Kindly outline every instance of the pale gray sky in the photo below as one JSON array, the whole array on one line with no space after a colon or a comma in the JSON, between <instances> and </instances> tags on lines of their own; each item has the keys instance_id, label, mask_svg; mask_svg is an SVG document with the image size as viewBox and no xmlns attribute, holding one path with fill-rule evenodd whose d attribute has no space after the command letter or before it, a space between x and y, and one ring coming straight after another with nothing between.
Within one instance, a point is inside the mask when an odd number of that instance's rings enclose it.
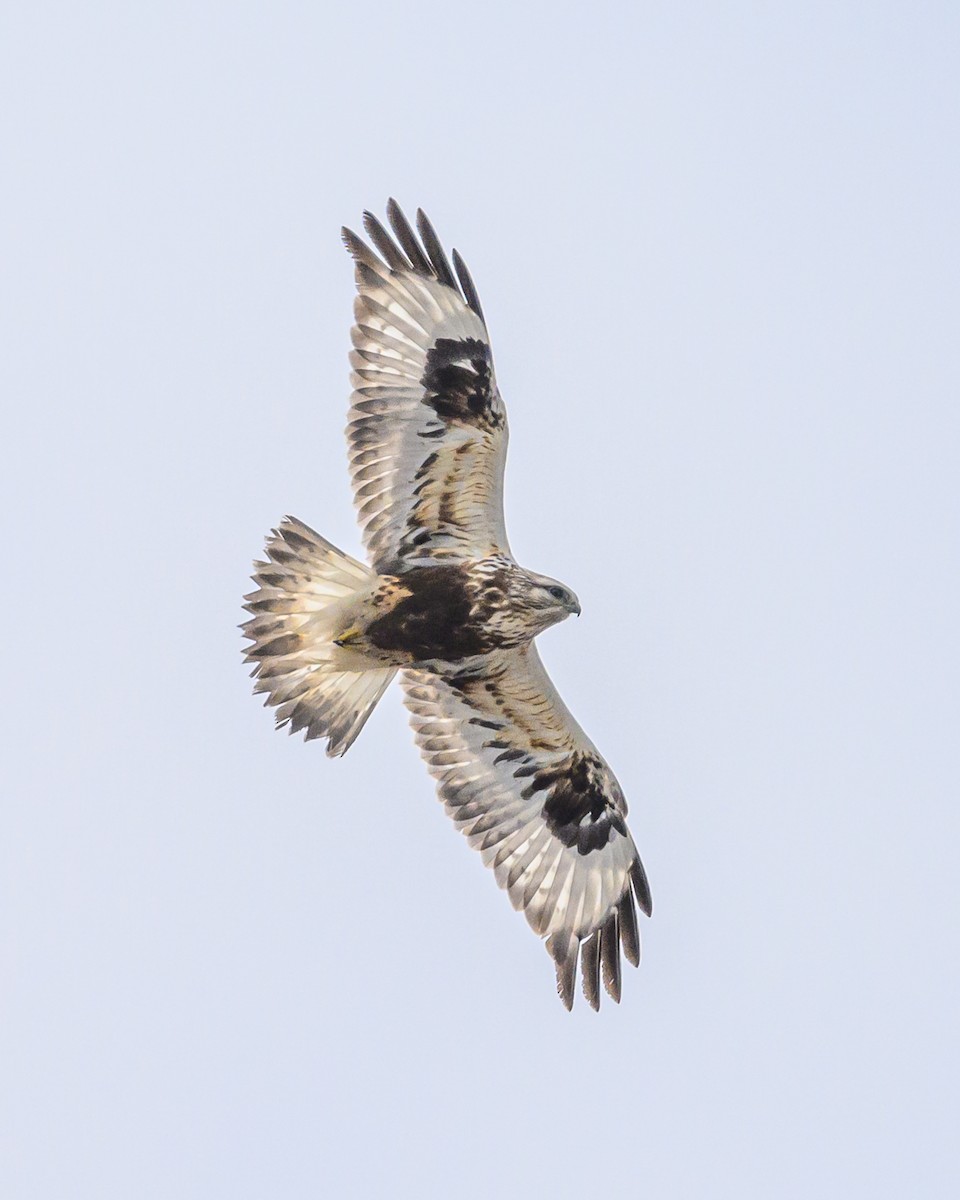
<instances>
[{"instance_id":1,"label":"pale gray sky","mask_svg":"<svg viewBox=\"0 0 960 1200\"><path fill-rule=\"evenodd\" d=\"M0 1192L13 1200L296 1200L319 1196L760 1198L951 1197L957 1194L958 499L960 18L955 4L363 4L52 4L8 5L0 20L0 102L4 171L0 336L4 342L5 816L0 858L2 961ZM445 241L464 252L483 298L512 427L507 522L520 560L573 586L585 613L542 638L541 651L565 698L621 777L656 901L640 971L625 970L623 1006L561 1008L548 957L438 805L393 692L343 761L273 731L240 662L240 596L266 530L288 511L358 552L343 450L352 273L338 230L390 196L428 210Z\"/></svg>"}]
</instances>

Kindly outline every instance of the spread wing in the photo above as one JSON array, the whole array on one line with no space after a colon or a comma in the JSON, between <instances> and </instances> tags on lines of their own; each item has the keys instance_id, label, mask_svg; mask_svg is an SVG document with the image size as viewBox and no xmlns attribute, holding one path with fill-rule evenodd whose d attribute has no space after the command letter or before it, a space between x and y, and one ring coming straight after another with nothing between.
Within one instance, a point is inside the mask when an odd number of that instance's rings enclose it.
<instances>
[{"instance_id":1,"label":"spread wing","mask_svg":"<svg viewBox=\"0 0 960 1200\"><path fill-rule=\"evenodd\" d=\"M625 822L627 805L615 776L563 704L531 643L524 649L491 655L484 674L447 677L414 670L403 672L405 697L419 746L448 812L505 888L515 908L522 909L534 931L544 938L556 965L559 994L568 1008L572 1006L579 950L585 994L592 1007L599 1008L601 968L607 992L620 1001L620 947L632 965L639 962L640 946L635 903L649 916L653 907L644 870Z\"/></svg>"},{"instance_id":2,"label":"spread wing","mask_svg":"<svg viewBox=\"0 0 960 1200\"><path fill-rule=\"evenodd\" d=\"M419 240L394 200L387 207L393 237L369 212L364 215L365 230L379 255L351 230L343 230L344 241L355 260L358 292L352 336L352 405L347 429L351 476L365 543L374 568L383 574L448 558L483 557L509 551L504 524L502 490L507 440L506 415L495 379L487 333L476 291L464 263L454 251L454 273L425 214L418 212Z\"/></svg>"}]
</instances>

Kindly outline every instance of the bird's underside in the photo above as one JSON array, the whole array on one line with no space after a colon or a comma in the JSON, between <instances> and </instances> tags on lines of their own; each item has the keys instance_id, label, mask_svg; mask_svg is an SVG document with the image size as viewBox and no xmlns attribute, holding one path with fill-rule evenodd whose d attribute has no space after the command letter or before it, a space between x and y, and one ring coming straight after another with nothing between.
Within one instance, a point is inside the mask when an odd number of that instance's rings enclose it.
<instances>
[{"instance_id":1,"label":"bird's underside","mask_svg":"<svg viewBox=\"0 0 960 1200\"><path fill-rule=\"evenodd\" d=\"M267 541L267 560L256 564L257 590L246 597L248 657L267 703L277 706L277 723L327 741L328 755L345 753L398 669L418 744L448 812L552 953L561 999L571 1007L578 959L587 1001L598 1009L601 979L612 998L620 999L620 948L635 966L641 955L636 909L651 914L650 890L626 821L627 805L613 773L564 705L543 668L533 641L538 633L580 608L568 587L516 565L507 542L501 501L508 429L479 300L469 273L455 251L452 269L426 216L418 212L418 234L391 200L388 232L370 213L363 220L373 248L347 229L343 236L357 270L351 407L348 434L351 476L370 567L342 553L303 523L288 517Z\"/></svg>"}]
</instances>

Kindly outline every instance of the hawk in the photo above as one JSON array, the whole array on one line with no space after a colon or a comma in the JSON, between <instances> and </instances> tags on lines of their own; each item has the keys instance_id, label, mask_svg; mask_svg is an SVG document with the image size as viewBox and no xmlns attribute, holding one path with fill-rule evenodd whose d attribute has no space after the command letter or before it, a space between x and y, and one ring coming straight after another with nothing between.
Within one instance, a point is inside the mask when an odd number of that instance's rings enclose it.
<instances>
[{"instance_id":1,"label":"hawk","mask_svg":"<svg viewBox=\"0 0 960 1200\"><path fill-rule=\"evenodd\" d=\"M389 230L369 212L363 218L369 244L347 228L342 237L355 262L357 291L351 356L353 390L347 431L350 471L369 567L346 555L300 521L288 516L266 542L266 560L255 563L256 590L244 598L251 617L243 626L256 687L276 709L277 726L325 740L328 756L346 752L398 670L417 743L447 811L542 939L555 963L559 996L571 1009L579 958L584 996L598 1010L601 984L617 1003L621 992L620 951L635 966L641 957L636 907L649 916L653 908L646 875L626 824L627 804L613 772L564 705L542 664L533 639L581 607L568 586L517 565L509 548L503 513L503 480L508 430L481 305L471 276L456 250L449 261L428 218L418 210L415 231L394 200L389 201Z\"/></svg>"}]
</instances>

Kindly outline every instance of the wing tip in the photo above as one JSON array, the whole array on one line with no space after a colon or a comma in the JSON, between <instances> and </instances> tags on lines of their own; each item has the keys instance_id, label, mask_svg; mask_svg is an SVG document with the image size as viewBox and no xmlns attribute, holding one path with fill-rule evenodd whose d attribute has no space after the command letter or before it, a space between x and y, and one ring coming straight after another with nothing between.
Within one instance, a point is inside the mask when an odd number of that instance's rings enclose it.
<instances>
[{"instance_id":1,"label":"wing tip","mask_svg":"<svg viewBox=\"0 0 960 1200\"><path fill-rule=\"evenodd\" d=\"M620 939L624 954L630 964L635 967L639 966L641 959L641 943L633 897L628 887L620 902L618 910Z\"/></svg>"},{"instance_id":2,"label":"wing tip","mask_svg":"<svg viewBox=\"0 0 960 1200\"><path fill-rule=\"evenodd\" d=\"M651 891L644 867L638 855L630 866L630 874L633 887L640 908L648 918L652 916L653 904Z\"/></svg>"},{"instance_id":3,"label":"wing tip","mask_svg":"<svg viewBox=\"0 0 960 1200\"><path fill-rule=\"evenodd\" d=\"M583 993L588 1003L595 1012L600 1010L600 931L596 931L581 943L581 966Z\"/></svg>"},{"instance_id":4,"label":"wing tip","mask_svg":"<svg viewBox=\"0 0 960 1200\"><path fill-rule=\"evenodd\" d=\"M365 231L376 249L382 257L391 271L412 270L411 264L401 248L376 216L370 210L363 210L363 223Z\"/></svg>"},{"instance_id":5,"label":"wing tip","mask_svg":"<svg viewBox=\"0 0 960 1200\"><path fill-rule=\"evenodd\" d=\"M417 228L424 248L436 278L442 283L459 292L459 288L440 240L430 220L422 208L418 208L416 215Z\"/></svg>"},{"instance_id":6,"label":"wing tip","mask_svg":"<svg viewBox=\"0 0 960 1200\"><path fill-rule=\"evenodd\" d=\"M546 942L547 949L555 963L558 995L568 1012L572 1010L574 999L574 991L579 949L579 941L572 933L561 934L550 935Z\"/></svg>"},{"instance_id":7,"label":"wing tip","mask_svg":"<svg viewBox=\"0 0 960 1200\"><path fill-rule=\"evenodd\" d=\"M365 244L361 238L351 229L345 225L340 229L341 240L349 254L356 260L362 258Z\"/></svg>"},{"instance_id":8,"label":"wing tip","mask_svg":"<svg viewBox=\"0 0 960 1200\"><path fill-rule=\"evenodd\" d=\"M377 272L408 271L432 279L452 289L481 321L485 322L477 290L466 264L457 250L452 251L452 268L431 220L421 207L416 210L415 229L394 197L390 197L385 205L390 232L370 209L362 212L363 227L374 249L348 226L341 227L341 237L347 250L358 265L363 264Z\"/></svg>"},{"instance_id":9,"label":"wing tip","mask_svg":"<svg viewBox=\"0 0 960 1200\"><path fill-rule=\"evenodd\" d=\"M462 294L468 305L485 325L485 320L477 291L471 275L462 257L455 248L452 253L453 264Z\"/></svg>"},{"instance_id":10,"label":"wing tip","mask_svg":"<svg viewBox=\"0 0 960 1200\"><path fill-rule=\"evenodd\" d=\"M607 918L600 929L600 951L601 973L605 989L612 999L619 1004L621 999L621 982L620 944L618 912L615 908Z\"/></svg>"}]
</instances>

